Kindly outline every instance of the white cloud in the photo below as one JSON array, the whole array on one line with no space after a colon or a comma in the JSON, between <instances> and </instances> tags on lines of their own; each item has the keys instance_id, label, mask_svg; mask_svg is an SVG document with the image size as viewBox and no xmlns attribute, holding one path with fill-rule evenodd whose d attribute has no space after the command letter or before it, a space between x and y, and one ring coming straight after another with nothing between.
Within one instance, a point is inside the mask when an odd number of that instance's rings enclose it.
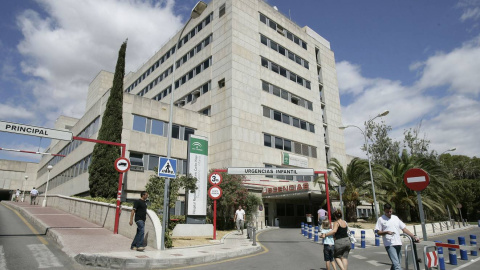
<instances>
[{"instance_id":1,"label":"white cloud","mask_svg":"<svg viewBox=\"0 0 480 270\"><path fill-rule=\"evenodd\" d=\"M360 75L361 69L359 65L355 65L347 61L343 61L336 64L336 67L338 76L338 80L339 88L342 94L346 94L351 93L349 94L357 95L364 91L365 88L371 84L371 80L365 78Z\"/></svg>"},{"instance_id":2,"label":"white cloud","mask_svg":"<svg viewBox=\"0 0 480 270\"><path fill-rule=\"evenodd\" d=\"M338 63L345 68L337 69L339 80L343 78L355 78L355 83L346 85L339 82L339 86L347 89L340 89L343 103L346 96L352 93L351 89L355 89L356 96L351 103L342 105L342 114L345 124L354 124L364 129L364 122L385 110L389 110L390 114L381 119L393 128L390 134L391 139L403 142L403 130L415 127L422 121L422 131L431 142L430 150L435 150L440 153L453 147L457 148L454 154L461 154L471 156L478 156L480 152L477 136L480 132L480 102L478 98L480 91L480 82L477 77L480 69L480 39L476 38L447 53L438 53L422 62L416 62L410 66L411 70L417 70L421 77L411 86L404 85L400 82L381 78L365 78L360 73L360 67L347 62ZM353 128L345 130L345 140L348 154L365 157L364 151L359 150L363 143L363 137L358 129ZM440 91L426 91L434 87L445 87L450 89L446 94Z\"/></svg>"},{"instance_id":3,"label":"white cloud","mask_svg":"<svg viewBox=\"0 0 480 270\"><path fill-rule=\"evenodd\" d=\"M464 22L467 20L476 20L480 19L480 0L460 0L456 6L464 10L460 18L460 21Z\"/></svg>"},{"instance_id":4,"label":"white cloud","mask_svg":"<svg viewBox=\"0 0 480 270\"><path fill-rule=\"evenodd\" d=\"M84 111L86 93L90 82L100 70L114 71L119 49L122 42L128 37L126 64L126 72L136 69L168 40L172 37L181 26L182 18L174 14L173 9L174 1L132 0L105 0L101 1L91 0L78 1L70 0L36 0L43 11L27 10L17 17L17 24L24 37L17 47L23 58L21 62L22 72L30 78L26 83L29 87L31 101L18 97L17 102L21 102L30 108L30 112L38 116L43 116L45 124L51 125L60 114L76 117L80 117Z\"/></svg>"},{"instance_id":5,"label":"white cloud","mask_svg":"<svg viewBox=\"0 0 480 270\"><path fill-rule=\"evenodd\" d=\"M20 107L16 105L4 104L0 104L0 119L19 119L32 120L37 116L29 110L23 107Z\"/></svg>"}]
</instances>

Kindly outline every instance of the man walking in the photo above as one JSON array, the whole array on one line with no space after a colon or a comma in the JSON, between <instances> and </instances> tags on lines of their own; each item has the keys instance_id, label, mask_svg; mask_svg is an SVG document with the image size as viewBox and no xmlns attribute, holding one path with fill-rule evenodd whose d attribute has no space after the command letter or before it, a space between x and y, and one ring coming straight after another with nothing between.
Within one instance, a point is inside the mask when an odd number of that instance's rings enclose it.
<instances>
[{"instance_id":1,"label":"man walking","mask_svg":"<svg viewBox=\"0 0 480 270\"><path fill-rule=\"evenodd\" d=\"M241 204L236 211L235 213L234 222L236 222L237 230L238 231L240 232L240 230L242 235L243 235L244 223L244 221L246 217L245 211L243 210Z\"/></svg>"},{"instance_id":2,"label":"man walking","mask_svg":"<svg viewBox=\"0 0 480 270\"><path fill-rule=\"evenodd\" d=\"M392 263L391 270L401 270L401 254L402 242L400 236L400 231L412 237L415 242L420 242L419 238L408 230L405 225L396 215L392 215L392 206L388 203L384 205L384 214L377 221L375 229L378 235L382 235L384 245L390 259Z\"/></svg>"},{"instance_id":3,"label":"man walking","mask_svg":"<svg viewBox=\"0 0 480 270\"><path fill-rule=\"evenodd\" d=\"M328 212L325 210L320 206L320 207L317 213L318 215L318 220L317 220L319 225L323 224L322 223L326 218L326 216Z\"/></svg>"},{"instance_id":4,"label":"man walking","mask_svg":"<svg viewBox=\"0 0 480 270\"><path fill-rule=\"evenodd\" d=\"M143 247L145 222L146 220L147 206L146 201L148 197L148 193L142 190L140 199L134 202L134 205L131 214L129 223L131 227L135 216L135 222L137 226L137 231L133 241L131 245L131 250L143 251L145 248Z\"/></svg>"},{"instance_id":5,"label":"man walking","mask_svg":"<svg viewBox=\"0 0 480 270\"><path fill-rule=\"evenodd\" d=\"M30 202L31 206L33 203L33 205L37 204L36 199L39 193L38 190L34 189L36 188L34 186L30 193L31 199L31 204Z\"/></svg>"}]
</instances>

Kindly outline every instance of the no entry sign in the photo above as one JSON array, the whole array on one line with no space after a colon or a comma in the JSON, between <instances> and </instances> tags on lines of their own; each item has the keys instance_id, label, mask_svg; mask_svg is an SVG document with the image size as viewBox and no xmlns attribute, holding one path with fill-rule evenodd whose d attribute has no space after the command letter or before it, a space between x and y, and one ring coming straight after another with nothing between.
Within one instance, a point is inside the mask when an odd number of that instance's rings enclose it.
<instances>
[{"instance_id":1,"label":"no entry sign","mask_svg":"<svg viewBox=\"0 0 480 270\"><path fill-rule=\"evenodd\" d=\"M211 199L214 200L220 199L222 195L222 189L218 186L213 186L208 190L208 194Z\"/></svg>"},{"instance_id":2,"label":"no entry sign","mask_svg":"<svg viewBox=\"0 0 480 270\"><path fill-rule=\"evenodd\" d=\"M404 175L404 182L409 189L416 191L421 191L425 189L429 184L429 177L428 173L421 169L417 168L415 168L408 170Z\"/></svg>"}]
</instances>

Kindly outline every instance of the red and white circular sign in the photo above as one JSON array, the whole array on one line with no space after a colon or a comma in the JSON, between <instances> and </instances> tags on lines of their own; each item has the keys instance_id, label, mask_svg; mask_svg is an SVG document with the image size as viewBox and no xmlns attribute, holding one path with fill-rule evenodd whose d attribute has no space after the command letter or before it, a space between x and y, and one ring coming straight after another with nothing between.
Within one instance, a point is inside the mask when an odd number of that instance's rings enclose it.
<instances>
[{"instance_id":1,"label":"red and white circular sign","mask_svg":"<svg viewBox=\"0 0 480 270\"><path fill-rule=\"evenodd\" d=\"M209 180L210 184L214 185L218 185L222 182L222 178L221 174L217 173L211 173L209 176Z\"/></svg>"},{"instance_id":2,"label":"red and white circular sign","mask_svg":"<svg viewBox=\"0 0 480 270\"><path fill-rule=\"evenodd\" d=\"M415 168L408 170L404 175L404 182L409 189L416 191L421 191L425 189L429 184L429 177L428 173L421 169L417 168Z\"/></svg>"},{"instance_id":3,"label":"red and white circular sign","mask_svg":"<svg viewBox=\"0 0 480 270\"><path fill-rule=\"evenodd\" d=\"M218 186L213 186L208 190L208 194L211 199L216 200L221 198L222 194L222 189Z\"/></svg>"},{"instance_id":4,"label":"red and white circular sign","mask_svg":"<svg viewBox=\"0 0 480 270\"><path fill-rule=\"evenodd\" d=\"M128 159L123 157L119 157L121 158L116 159L114 165L115 168L118 172L123 173L129 170L130 168L130 163Z\"/></svg>"}]
</instances>

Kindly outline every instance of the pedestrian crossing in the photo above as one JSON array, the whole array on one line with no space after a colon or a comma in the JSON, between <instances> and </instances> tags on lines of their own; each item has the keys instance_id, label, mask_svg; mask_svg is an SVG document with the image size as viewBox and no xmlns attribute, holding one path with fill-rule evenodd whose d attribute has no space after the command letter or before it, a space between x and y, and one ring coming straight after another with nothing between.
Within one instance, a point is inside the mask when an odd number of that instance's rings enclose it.
<instances>
[{"instance_id":1,"label":"pedestrian crossing","mask_svg":"<svg viewBox=\"0 0 480 270\"><path fill-rule=\"evenodd\" d=\"M35 259L37 266L35 269L39 269L58 268L63 269L64 266L59 260L48 248L48 247L42 244L31 244L26 246L31 254L31 256L28 256ZM0 244L0 270L8 270L7 265L5 251L4 246Z\"/></svg>"}]
</instances>

